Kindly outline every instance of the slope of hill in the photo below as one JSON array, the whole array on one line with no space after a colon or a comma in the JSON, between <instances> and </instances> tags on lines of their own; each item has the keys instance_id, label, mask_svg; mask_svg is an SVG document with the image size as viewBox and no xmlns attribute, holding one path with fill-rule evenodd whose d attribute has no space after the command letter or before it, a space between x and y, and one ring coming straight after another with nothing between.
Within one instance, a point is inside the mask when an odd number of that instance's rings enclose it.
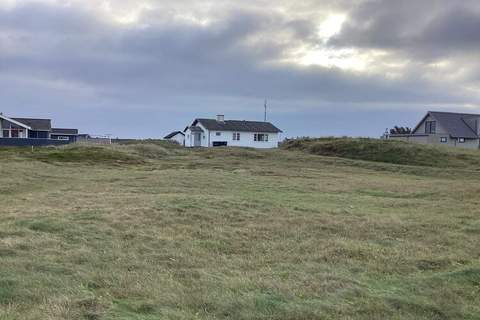
<instances>
[{"instance_id":1,"label":"slope of hill","mask_svg":"<svg viewBox=\"0 0 480 320\"><path fill-rule=\"evenodd\" d=\"M432 146L415 144L398 141L361 138L322 138L318 139L302 139L290 140L283 144L282 148L286 150L298 150L317 155L330 156L360 160L381 162L405 165L430 166L444 168L475 168L480 170L480 151L438 146Z\"/></svg>"},{"instance_id":2,"label":"slope of hill","mask_svg":"<svg viewBox=\"0 0 480 320\"><path fill-rule=\"evenodd\" d=\"M367 160L385 161L385 157L345 147L351 141L314 142L336 144L336 149L325 156L312 155L316 149L291 143L283 150L220 149L210 150L187 150L159 143L34 149L0 149L0 202L0 319L380 319L477 319L480 312L480 212L475 153L439 150L455 167L464 160L468 170L447 170L443 164L428 168L426 160L415 160L419 167L329 157L358 155ZM372 150L380 148L411 150L409 146L391 144L373 147L371 141L359 141ZM418 176L417 172L431 171L429 175Z\"/></svg>"}]
</instances>

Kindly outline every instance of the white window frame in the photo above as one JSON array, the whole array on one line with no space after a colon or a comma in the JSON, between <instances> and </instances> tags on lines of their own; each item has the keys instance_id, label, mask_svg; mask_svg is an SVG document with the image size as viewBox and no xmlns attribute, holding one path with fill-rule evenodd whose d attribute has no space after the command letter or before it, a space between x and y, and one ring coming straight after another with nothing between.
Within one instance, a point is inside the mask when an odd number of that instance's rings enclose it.
<instances>
[{"instance_id":1,"label":"white window frame","mask_svg":"<svg viewBox=\"0 0 480 320\"><path fill-rule=\"evenodd\" d=\"M240 133L236 132L234 132L233 135L233 141L240 141Z\"/></svg>"},{"instance_id":2,"label":"white window frame","mask_svg":"<svg viewBox=\"0 0 480 320\"><path fill-rule=\"evenodd\" d=\"M440 140L441 143L448 143L448 138L446 137L441 137Z\"/></svg>"},{"instance_id":3,"label":"white window frame","mask_svg":"<svg viewBox=\"0 0 480 320\"><path fill-rule=\"evenodd\" d=\"M254 141L257 142L269 142L269 134L261 133L255 133L254 136ZM262 137L262 139L259 138Z\"/></svg>"},{"instance_id":4,"label":"white window frame","mask_svg":"<svg viewBox=\"0 0 480 320\"><path fill-rule=\"evenodd\" d=\"M465 141L465 138L459 138L458 141L460 143L465 143L466 139Z\"/></svg>"}]
</instances>

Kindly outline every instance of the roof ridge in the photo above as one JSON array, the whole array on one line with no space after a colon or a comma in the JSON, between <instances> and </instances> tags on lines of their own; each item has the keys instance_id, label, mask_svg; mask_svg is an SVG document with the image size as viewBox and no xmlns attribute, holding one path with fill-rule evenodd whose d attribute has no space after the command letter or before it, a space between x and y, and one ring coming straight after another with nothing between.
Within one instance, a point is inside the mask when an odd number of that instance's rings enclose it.
<instances>
[{"instance_id":1,"label":"roof ridge","mask_svg":"<svg viewBox=\"0 0 480 320\"><path fill-rule=\"evenodd\" d=\"M216 120L218 119L206 118L197 118L194 120L206 120L218 122L230 122L234 121L241 122L247 122L264 123L270 123L270 124L272 123L268 121L252 120L242 120L232 119L221 121Z\"/></svg>"},{"instance_id":2,"label":"roof ridge","mask_svg":"<svg viewBox=\"0 0 480 320\"><path fill-rule=\"evenodd\" d=\"M16 117L9 117L13 119L18 119L33 120L50 120L50 121L53 119L47 118L32 118Z\"/></svg>"},{"instance_id":3,"label":"roof ridge","mask_svg":"<svg viewBox=\"0 0 480 320\"><path fill-rule=\"evenodd\" d=\"M480 116L480 114L470 113L455 112L441 111L428 111L428 113L438 113L447 114L464 115L471 115Z\"/></svg>"}]
</instances>

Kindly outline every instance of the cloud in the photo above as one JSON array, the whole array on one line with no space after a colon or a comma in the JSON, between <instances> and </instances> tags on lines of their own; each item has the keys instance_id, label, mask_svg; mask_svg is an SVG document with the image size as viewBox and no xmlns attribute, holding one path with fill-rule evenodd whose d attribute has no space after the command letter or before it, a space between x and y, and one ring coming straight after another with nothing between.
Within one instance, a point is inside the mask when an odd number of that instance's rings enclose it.
<instances>
[{"instance_id":1,"label":"cloud","mask_svg":"<svg viewBox=\"0 0 480 320\"><path fill-rule=\"evenodd\" d=\"M95 110L99 114L109 114L112 125L108 130L126 135L137 135L137 131L114 126L142 112L150 116L140 117L153 128L142 131L142 135L152 135L157 129L149 118L172 114L182 114L183 123L200 114L204 116L226 110L239 117L254 114L265 96L269 98L280 119L285 114L304 114L305 119L323 112L344 112L345 116L363 111L388 112L406 107L424 111L427 106L466 105L480 104L478 96L478 66L474 56L478 51L478 33L477 5L473 2L458 6L435 0L418 3L411 1L306 1L299 5L291 1L274 2L263 0L250 3L227 1L206 2L134 1L52 1L18 1L0 10L0 84L7 89L0 92L0 98L8 103L5 112L24 115L46 113L54 117L63 110L71 110L86 127L87 111ZM281 124L292 135L301 134L303 128L288 122ZM356 59L364 65L360 70L350 67L347 59ZM182 126L182 121L162 119L159 123ZM369 130L358 128L359 133L372 134ZM325 32L325 26L330 24L331 33ZM310 64L304 61L310 54Z\"/></svg>"}]
</instances>

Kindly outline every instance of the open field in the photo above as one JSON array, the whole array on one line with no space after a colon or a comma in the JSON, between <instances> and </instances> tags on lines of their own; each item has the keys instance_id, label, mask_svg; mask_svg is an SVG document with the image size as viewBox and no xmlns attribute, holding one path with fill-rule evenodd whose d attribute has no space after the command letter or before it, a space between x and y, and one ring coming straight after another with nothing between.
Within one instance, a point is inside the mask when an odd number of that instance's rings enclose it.
<instances>
[{"instance_id":1,"label":"open field","mask_svg":"<svg viewBox=\"0 0 480 320\"><path fill-rule=\"evenodd\" d=\"M306 145L324 143L316 141L279 150L258 151L243 149L188 150L159 144L134 144L106 147L77 147L36 149L0 149L0 319L370 319L480 319L480 152L428 148L411 153L407 144L387 144L389 152L407 151L408 157L368 158L359 151L352 155L343 146L352 140L338 140L327 147ZM428 154L436 154L444 160L428 164Z\"/></svg>"}]
</instances>

